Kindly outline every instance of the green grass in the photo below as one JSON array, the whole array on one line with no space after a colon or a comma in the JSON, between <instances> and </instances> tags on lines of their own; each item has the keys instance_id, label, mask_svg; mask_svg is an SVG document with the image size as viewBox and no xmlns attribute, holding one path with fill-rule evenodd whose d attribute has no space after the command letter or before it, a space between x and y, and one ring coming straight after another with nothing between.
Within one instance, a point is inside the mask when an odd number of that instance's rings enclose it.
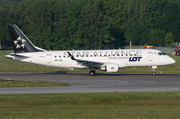
<instances>
[{"instance_id":1,"label":"green grass","mask_svg":"<svg viewBox=\"0 0 180 119\"><path fill-rule=\"evenodd\" d=\"M74 69L73 71L65 69L51 67L43 66L40 65L27 63L13 60L5 58L5 55L11 52L12 51L0 51L0 72L51 72L61 72L66 73L64 72L79 73L87 73L91 70L89 69ZM176 63L171 65L165 66L160 66L156 69L156 73L180 73L180 56L172 55L173 54L168 54L168 55L176 60ZM120 69L118 73L152 73L152 71L151 67L128 67L130 68L126 68ZM105 73L104 71L96 70L97 73Z\"/></svg>"},{"instance_id":2,"label":"green grass","mask_svg":"<svg viewBox=\"0 0 180 119\"><path fill-rule=\"evenodd\" d=\"M68 84L66 83L60 83L56 82L58 83L46 82L40 82L26 81L13 81L9 80L11 81L7 80L0 80L0 87L33 87L37 86L35 87L40 86L68 86Z\"/></svg>"},{"instance_id":3,"label":"green grass","mask_svg":"<svg viewBox=\"0 0 180 119\"><path fill-rule=\"evenodd\" d=\"M145 119L150 119L154 118L161 119L175 119L180 117L180 92L150 92L146 93L144 92L142 93L87 93L65 94L34 94L12 95L0 95L0 115L1 119L12 119L10 118L17 119L44 119L48 118L55 119L69 119L74 118L83 119L87 118L100 119L110 119L114 118L119 119L119 118L126 119L140 119L138 118Z\"/></svg>"}]
</instances>

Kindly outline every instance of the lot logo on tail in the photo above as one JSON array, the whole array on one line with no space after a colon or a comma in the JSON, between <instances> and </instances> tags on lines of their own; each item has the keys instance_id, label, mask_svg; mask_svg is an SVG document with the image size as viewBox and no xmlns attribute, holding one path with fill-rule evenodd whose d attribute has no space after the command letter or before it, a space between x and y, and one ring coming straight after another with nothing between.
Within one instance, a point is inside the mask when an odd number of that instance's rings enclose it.
<instances>
[{"instance_id":1,"label":"lot logo on tail","mask_svg":"<svg viewBox=\"0 0 180 119\"><path fill-rule=\"evenodd\" d=\"M130 57L129 60L129 62L134 62L138 61L139 62L140 61L142 57Z\"/></svg>"}]
</instances>

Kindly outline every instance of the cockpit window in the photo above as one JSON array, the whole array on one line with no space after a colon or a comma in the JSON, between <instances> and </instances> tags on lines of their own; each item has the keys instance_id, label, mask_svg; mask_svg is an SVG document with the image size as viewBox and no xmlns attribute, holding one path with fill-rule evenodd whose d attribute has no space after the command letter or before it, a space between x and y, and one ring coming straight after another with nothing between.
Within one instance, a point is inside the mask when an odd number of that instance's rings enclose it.
<instances>
[{"instance_id":1,"label":"cockpit window","mask_svg":"<svg viewBox=\"0 0 180 119\"><path fill-rule=\"evenodd\" d=\"M158 52L158 55L167 55L163 52Z\"/></svg>"}]
</instances>

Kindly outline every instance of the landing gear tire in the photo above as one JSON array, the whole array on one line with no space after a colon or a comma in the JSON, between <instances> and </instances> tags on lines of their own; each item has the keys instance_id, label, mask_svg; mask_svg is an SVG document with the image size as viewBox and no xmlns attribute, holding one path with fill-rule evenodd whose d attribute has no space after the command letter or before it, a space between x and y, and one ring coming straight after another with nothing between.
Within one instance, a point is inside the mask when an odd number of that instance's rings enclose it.
<instances>
[{"instance_id":1,"label":"landing gear tire","mask_svg":"<svg viewBox=\"0 0 180 119\"><path fill-rule=\"evenodd\" d=\"M154 72L151 74L154 76L157 74Z\"/></svg>"},{"instance_id":2,"label":"landing gear tire","mask_svg":"<svg viewBox=\"0 0 180 119\"><path fill-rule=\"evenodd\" d=\"M94 76L95 75L95 71L93 70L92 69L89 73L90 76Z\"/></svg>"}]
</instances>

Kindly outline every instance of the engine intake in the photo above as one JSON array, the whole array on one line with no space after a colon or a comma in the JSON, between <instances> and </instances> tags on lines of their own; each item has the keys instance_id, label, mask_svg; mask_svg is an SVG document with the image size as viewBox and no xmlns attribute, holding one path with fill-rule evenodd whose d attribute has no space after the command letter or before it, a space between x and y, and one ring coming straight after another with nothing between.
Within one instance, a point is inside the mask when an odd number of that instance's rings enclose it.
<instances>
[{"instance_id":1,"label":"engine intake","mask_svg":"<svg viewBox=\"0 0 180 119\"><path fill-rule=\"evenodd\" d=\"M101 70L108 72L118 72L119 68L119 65L117 64L110 64L106 65L106 66L101 68Z\"/></svg>"}]
</instances>

